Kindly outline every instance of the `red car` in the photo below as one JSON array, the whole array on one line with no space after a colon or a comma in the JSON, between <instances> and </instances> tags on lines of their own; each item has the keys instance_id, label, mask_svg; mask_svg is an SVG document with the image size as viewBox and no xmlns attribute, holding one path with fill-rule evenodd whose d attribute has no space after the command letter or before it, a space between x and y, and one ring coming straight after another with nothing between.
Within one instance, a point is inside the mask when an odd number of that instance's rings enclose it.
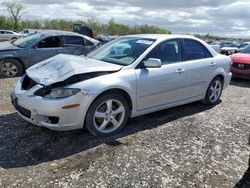
<instances>
[{"instance_id":1,"label":"red car","mask_svg":"<svg viewBox=\"0 0 250 188\"><path fill-rule=\"evenodd\" d=\"M250 46L247 46L246 48L242 50L238 53L230 56L233 62L232 68L231 71L232 72L234 77L236 77L250 79Z\"/></svg>"}]
</instances>

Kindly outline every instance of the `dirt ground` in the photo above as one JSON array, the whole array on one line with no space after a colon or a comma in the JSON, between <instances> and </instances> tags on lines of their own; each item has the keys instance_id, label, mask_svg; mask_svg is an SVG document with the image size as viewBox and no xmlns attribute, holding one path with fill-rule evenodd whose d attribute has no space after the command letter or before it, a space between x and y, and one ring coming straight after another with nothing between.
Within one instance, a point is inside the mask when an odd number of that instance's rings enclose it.
<instances>
[{"instance_id":1,"label":"dirt ground","mask_svg":"<svg viewBox=\"0 0 250 188\"><path fill-rule=\"evenodd\" d=\"M199 102L158 112L130 120L128 125L122 133L110 138L95 138L85 131L81 130L69 132L57 132L34 126L20 119L10 104L9 93L12 89L17 79L0 79L0 187L116 187L193 187L212 188L233 187L240 181L238 187L250 187L250 173L247 172L250 147L250 81L234 80L224 93L220 104L214 107L209 107Z\"/></svg>"}]
</instances>

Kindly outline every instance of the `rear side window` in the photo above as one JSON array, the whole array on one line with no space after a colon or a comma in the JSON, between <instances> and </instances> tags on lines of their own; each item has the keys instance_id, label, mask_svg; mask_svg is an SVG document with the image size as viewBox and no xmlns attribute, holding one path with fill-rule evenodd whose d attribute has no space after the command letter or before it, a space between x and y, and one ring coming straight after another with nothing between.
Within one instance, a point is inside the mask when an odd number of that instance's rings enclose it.
<instances>
[{"instance_id":1,"label":"rear side window","mask_svg":"<svg viewBox=\"0 0 250 188\"><path fill-rule=\"evenodd\" d=\"M212 57L211 53L206 49L206 47L197 41L189 39L184 39L184 47L186 58L187 61L192 60L196 60L201 59L208 58Z\"/></svg>"},{"instance_id":2,"label":"rear side window","mask_svg":"<svg viewBox=\"0 0 250 188\"><path fill-rule=\"evenodd\" d=\"M67 45L79 45L83 46L84 44L84 39L82 37L74 36L65 36L65 42L63 42Z\"/></svg>"}]
</instances>

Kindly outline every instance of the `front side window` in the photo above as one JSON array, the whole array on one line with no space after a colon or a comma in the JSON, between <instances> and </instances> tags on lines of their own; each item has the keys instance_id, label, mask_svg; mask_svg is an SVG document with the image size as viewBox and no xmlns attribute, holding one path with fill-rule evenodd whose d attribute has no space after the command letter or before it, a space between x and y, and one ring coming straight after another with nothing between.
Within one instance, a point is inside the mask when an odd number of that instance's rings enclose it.
<instances>
[{"instance_id":1,"label":"front side window","mask_svg":"<svg viewBox=\"0 0 250 188\"><path fill-rule=\"evenodd\" d=\"M64 39L65 39L64 44L69 45L79 45L83 46L84 44L84 39L82 37L74 36L65 36Z\"/></svg>"},{"instance_id":2,"label":"front side window","mask_svg":"<svg viewBox=\"0 0 250 188\"><path fill-rule=\"evenodd\" d=\"M156 41L152 39L133 37L125 37L127 38L122 38L110 43L109 43L105 46L96 50L95 50L88 55L88 57L98 60L115 64L126 66L131 64L143 54L143 53Z\"/></svg>"},{"instance_id":3,"label":"front side window","mask_svg":"<svg viewBox=\"0 0 250 188\"><path fill-rule=\"evenodd\" d=\"M61 39L61 37L59 36L52 36L54 37L49 37L42 40L38 43L37 48L57 48L62 46Z\"/></svg>"},{"instance_id":4,"label":"front side window","mask_svg":"<svg viewBox=\"0 0 250 188\"><path fill-rule=\"evenodd\" d=\"M212 57L211 53L206 49L206 47L197 41L190 39L184 39L184 47L187 61L192 60L196 60L201 59L208 58Z\"/></svg>"},{"instance_id":5,"label":"front side window","mask_svg":"<svg viewBox=\"0 0 250 188\"><path fill-rule=\"evenodd\" d=\"M147 56L147 58L156 58L161 60L162 64L163 65L178 62L182 61L181 43L181 41L179 40L170 40L161 43L152 50Z\"/></svg>"}]
</instances>

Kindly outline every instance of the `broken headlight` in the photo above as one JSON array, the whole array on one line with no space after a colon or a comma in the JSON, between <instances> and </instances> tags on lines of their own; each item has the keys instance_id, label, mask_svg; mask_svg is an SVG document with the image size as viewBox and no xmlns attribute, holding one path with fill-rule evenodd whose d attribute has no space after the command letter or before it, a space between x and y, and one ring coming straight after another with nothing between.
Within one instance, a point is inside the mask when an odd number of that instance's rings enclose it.
<instances>
[{"instance_id":1,"label":"broken headlight","mask_svg":"<svg viewBox=\"0 0 250 188\"><path fill-rule=\"evenodd\" d=\"M69 97L75 95L81 91L81 89L67 88L54 88L50 90L47 95L43 96L46 98L53 99L57 99Z\"/></svg>"}]
</instances>

